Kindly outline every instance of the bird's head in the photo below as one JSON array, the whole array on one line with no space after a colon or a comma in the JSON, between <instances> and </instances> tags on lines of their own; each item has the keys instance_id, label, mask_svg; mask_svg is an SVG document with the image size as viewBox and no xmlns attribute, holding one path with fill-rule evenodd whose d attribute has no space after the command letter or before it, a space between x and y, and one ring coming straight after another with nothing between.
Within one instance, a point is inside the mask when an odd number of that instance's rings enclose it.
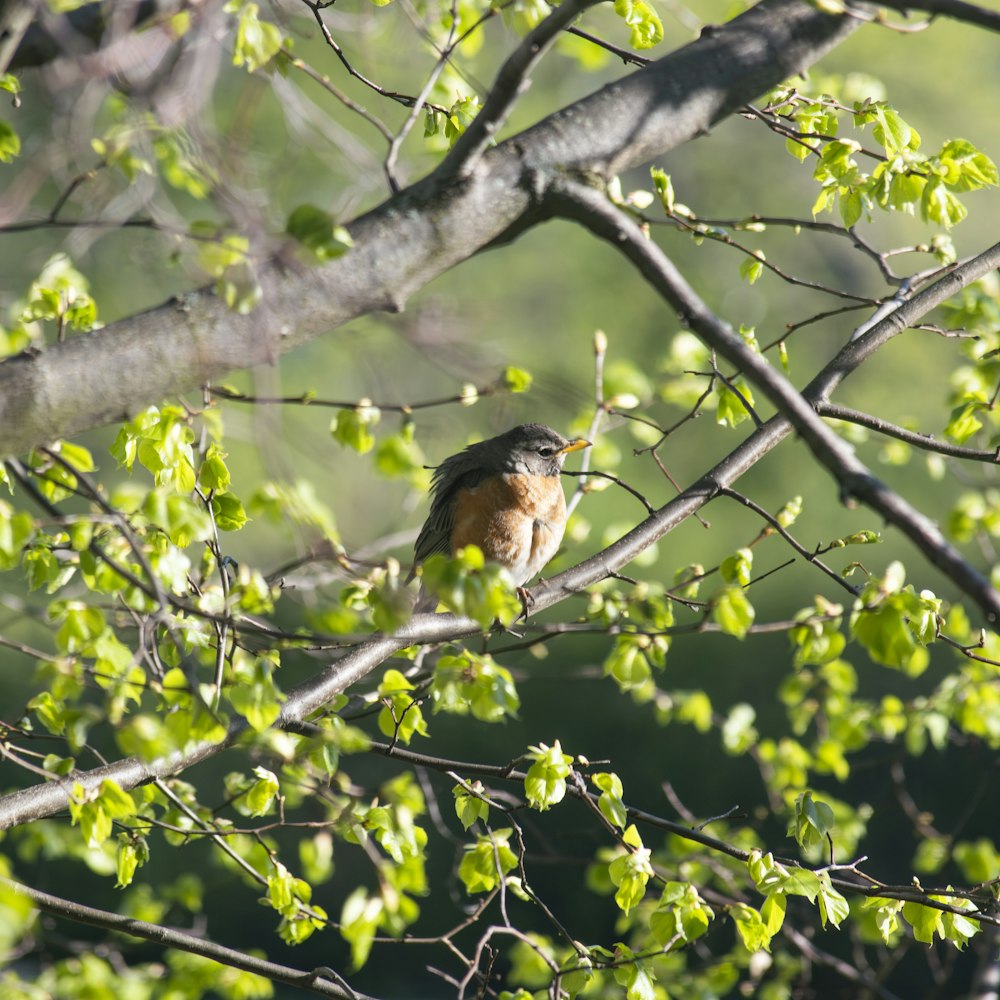
<instances>
[{"instance_id":1,"label":"bird's head","mask_svg":"<svg viewBox=\"0 0 1000 1000\"><path fill-rule=\"evenodd\" d=\"M550 476L558 475L568 454L590 446L590 442L582 438L568 439L545 425L532 423L518 426L492 440L496 445L495 455L505 471Z\"/></svg>"}]
</instances>

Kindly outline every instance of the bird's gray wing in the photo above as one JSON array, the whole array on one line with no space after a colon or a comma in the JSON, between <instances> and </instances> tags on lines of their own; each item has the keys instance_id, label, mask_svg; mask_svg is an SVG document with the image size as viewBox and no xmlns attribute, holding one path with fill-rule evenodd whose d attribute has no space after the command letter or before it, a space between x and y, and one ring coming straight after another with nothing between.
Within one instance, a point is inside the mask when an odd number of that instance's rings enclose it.
<instances>
[{"instance_id":1,"label":"bird's gray wing","mask_svg":"<svg viewBox=\"0 0 1000 1000\"><path fill-rule=\"evenodd\" d=\"M432 481L432 498L431 509L415 543L415 563L421 563L430 556L439 553L450 555L456 500L459 492L477 485L491 474L483 467L476 452L477 446L473 446L445 460L435 471Z\"/></svg>"}]
</instances>

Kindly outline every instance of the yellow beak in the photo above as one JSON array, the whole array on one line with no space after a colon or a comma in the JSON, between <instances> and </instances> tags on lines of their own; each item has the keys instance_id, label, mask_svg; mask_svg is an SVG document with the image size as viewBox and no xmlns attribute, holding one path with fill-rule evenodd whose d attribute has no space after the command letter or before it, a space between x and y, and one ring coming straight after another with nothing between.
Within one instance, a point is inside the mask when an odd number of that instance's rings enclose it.
<instances>
[{"instance_id":1,"label":"yellow beak","mask_svg":"<svg viewBox=\"0 0 1000 1000\"><path fill-rule=\"evenodd\" d=\"M566 454L584 449L591 446L592 443L585 439L579 438L571 441L560 450L558 454Z\"/></svg>"}]
</instances>

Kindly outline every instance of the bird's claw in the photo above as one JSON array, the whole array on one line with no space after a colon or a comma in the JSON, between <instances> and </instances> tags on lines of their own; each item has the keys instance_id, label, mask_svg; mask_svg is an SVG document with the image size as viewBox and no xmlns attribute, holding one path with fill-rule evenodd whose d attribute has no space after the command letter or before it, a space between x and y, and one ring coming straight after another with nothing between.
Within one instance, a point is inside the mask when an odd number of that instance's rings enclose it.
<instances>
[{"instance_id":1,"label":"bird's claw","mask_svg":"<svg viewBox=\"0 0 1000 1000\"><path fill-rule=\"evenodd\" d=\"M517 587L517 595L521 602L522 608L521 614L514 620L514 625L523 620L526 624L528 620L529 608L534 602L534 598L528 589L524 587Z\"/></svg>"}]
</instances>

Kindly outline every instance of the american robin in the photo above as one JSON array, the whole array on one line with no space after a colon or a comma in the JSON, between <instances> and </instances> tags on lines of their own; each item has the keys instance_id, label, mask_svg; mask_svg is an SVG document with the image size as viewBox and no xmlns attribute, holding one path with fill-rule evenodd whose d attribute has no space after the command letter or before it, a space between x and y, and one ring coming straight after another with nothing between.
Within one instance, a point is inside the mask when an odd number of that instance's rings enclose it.
<instances>
[{"instance_id":1,"label":"american robin","mask_svg":"<svg viewBox=\"0 0 1000 1000\"><path fill-rule=\"evenodd\" d=\"M417 565L435 553L453 554L468 544L478 545L486 558L506 567L519 590L555 555L563 537L567 516L565 497L559 477L566 455L590 446L590 442L580 438L569 440L545 425L531 423L518 426L498 436L470 446L444 460L433 474L431 510L414 546Z\"/></svg>"}]
</instances>

